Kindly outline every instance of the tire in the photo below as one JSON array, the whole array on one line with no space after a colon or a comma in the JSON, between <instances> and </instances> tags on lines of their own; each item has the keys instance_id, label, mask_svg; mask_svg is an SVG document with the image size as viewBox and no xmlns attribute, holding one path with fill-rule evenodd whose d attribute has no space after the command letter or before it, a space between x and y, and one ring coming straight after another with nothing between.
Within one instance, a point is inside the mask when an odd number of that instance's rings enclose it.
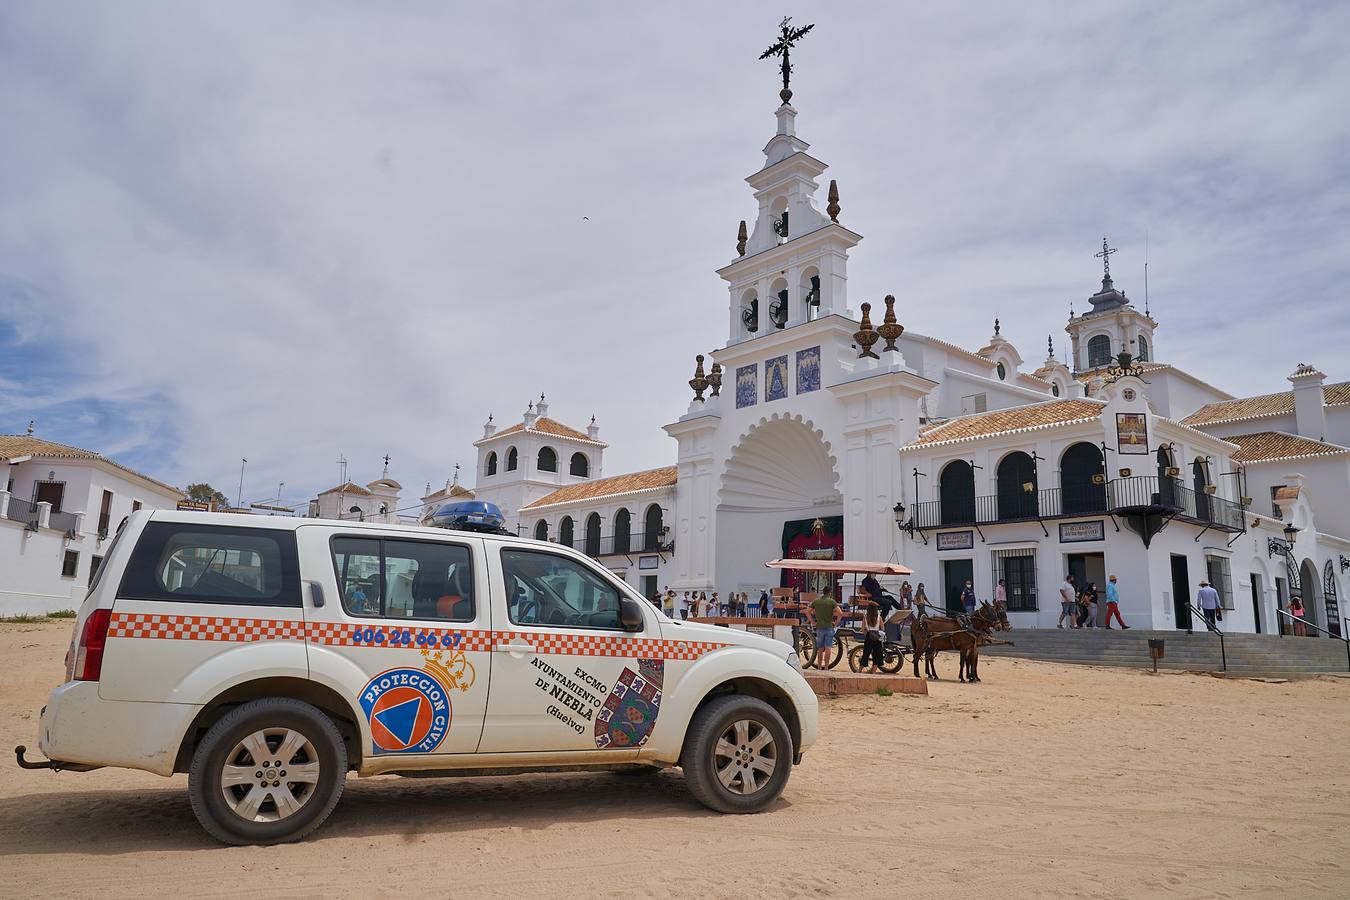
<instances>
[{"instance_id":1,"label":"tire","mask_svg":"<svg viewBox=\"0 0 1350 900\"><path fill-rule=\"evenodd\" d=\"M694 798L706 807L722 813L743 814L759 812L779 797L787 783L794 756L790 732L779 713L763 700L743 695L724 695L712 699L697 711L686 733L681 759L685 779ZM749 750L740 762L730 752L733 748L738 753L748 746ZM731 742L721 740L726 735L733 736ZM771 771L764 770L771 759ZM728 752L720 752L719 744Z\"/></svg>"},{"instance_id":2,"label":"tire","mask_svg":"<svg viewBox=\"0 0 1350 900\"><path fill-rule=\"evenodd\" d=\"M231 845L284 843L299 840L318 828L334 810L344 788L348 763L345 745L333 722L315 706L293 699L274 697L247 702L223 716L207 732L194 751L189 774L189 796L194 813L204 829L217 840ZM272 756L272 766L259 766L255 755Z\"/></svg>"},{"instance_id":3,"label":"tire","mask_svg":"<svg viewBox=\"0 0 1350 900\"><path fill-rule=\"evenodd\" d=\"M848 654L850 670L855 673L862 673L862 667L863 647L859 645L852 648Z\"/></svg>"},{"instance_id":4,"label":"tire","mask_svg":"<svg viewBox=\"0 0 1350 900\"><path fill-rule=\"evenodd\" d=\"M887 674L894 674L900 671L903 667L905 663L905 658L903 650L897 647L894 650L889 647L884 652L882 665L879 667L881 671Z\"/></svg>"}]
</instances>

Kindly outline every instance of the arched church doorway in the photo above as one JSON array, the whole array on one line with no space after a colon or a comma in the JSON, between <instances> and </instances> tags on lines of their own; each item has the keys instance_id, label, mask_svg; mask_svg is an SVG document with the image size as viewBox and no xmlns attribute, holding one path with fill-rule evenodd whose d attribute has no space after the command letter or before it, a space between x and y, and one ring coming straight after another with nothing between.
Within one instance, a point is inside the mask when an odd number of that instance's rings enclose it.
<instances>
[{"instance_id":1,"label":"arched church doorway","mask_svg":"<svg viewBox=\"0 0 1350 900\"><path fill-rule=\"evenodd\" d=\"M1305 621L1321 626L1326 628L1326 622L1322 605L1318 582L1319 578L1316 567L1312 560L1304 558L1299 570L1299 591L1305 611ZM1308 627L1307 631L1309 636L1321 636L1316 630Z\"/></svg>"},{"instance_id":2,"label":"arched church doorway","mask_svg":"<svg viewBox=\"0 0 1350 900\"><path fill-rule=\"evenodd\" d=\"M822 434L807 422L793 418L777 418L760 421L733 447L720 481L716 511L716 543L713 587L720 592L749 591L754 595L766 587L787 586L809 591L831 585L830 581L818 584L803 573L776 573L763 567L765 562L778 557L835 559L844 558L843 507L837 484L836 463ZM831 586L837 591L837 578Z\"/></svg>"}]
</instances>

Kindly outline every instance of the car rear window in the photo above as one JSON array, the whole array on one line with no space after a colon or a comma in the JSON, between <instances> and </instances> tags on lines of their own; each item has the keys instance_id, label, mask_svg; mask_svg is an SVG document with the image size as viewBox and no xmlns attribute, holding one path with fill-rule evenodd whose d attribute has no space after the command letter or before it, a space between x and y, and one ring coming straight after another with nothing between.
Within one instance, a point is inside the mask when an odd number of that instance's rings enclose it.
<instances>
[{"instance_id":1,"label":"car rear window","mask_svg":"<svg viewBox=\"0 0 1350 900\"><path fill-rule=\"evenodd\" d=\"M122 580L117 596L127 599L296 607L301 605L298 564L294 532L289 531L218 526L194 523L150 522L144 528Z\"/></svg>"}]
</instances>

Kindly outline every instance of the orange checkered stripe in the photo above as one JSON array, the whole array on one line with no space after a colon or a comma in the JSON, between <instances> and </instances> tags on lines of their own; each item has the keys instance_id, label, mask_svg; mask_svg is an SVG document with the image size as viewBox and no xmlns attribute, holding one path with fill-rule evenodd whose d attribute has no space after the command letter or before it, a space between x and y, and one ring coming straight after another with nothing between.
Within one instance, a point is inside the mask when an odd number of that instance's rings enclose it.
<instances>
[{"instance_id":1,"label":"orange checkered stripe","mask_svg":"<svg viewBox=\"0 0 1350 900\"><path fill-rule=\"evenodd\" d=\"M108 637L233 642L247 642L263 640L305 640L305 622L298 620L287 620L125 613L115 613L111 616Z\"/></svg>"},{"instance_id":2,"label":"orange checkered stripe","mask_svg":"<svg viewBox=\"0 0 1350 900\"><path fill-rule=\"evenodd\" d=\"M389 649L457 650L467 652L486 652L504 643L525 642L544 655L617 656L675 660L695 660L707 653L729 646L723 643L682 641L559 633L491 632L485 630L399 627L396 623L305 623L301 621L127 613L113 613L107 636L125 638L243 642L262 640L303 640L327 646L374 647Z\"/></svg>"}]
</instances>

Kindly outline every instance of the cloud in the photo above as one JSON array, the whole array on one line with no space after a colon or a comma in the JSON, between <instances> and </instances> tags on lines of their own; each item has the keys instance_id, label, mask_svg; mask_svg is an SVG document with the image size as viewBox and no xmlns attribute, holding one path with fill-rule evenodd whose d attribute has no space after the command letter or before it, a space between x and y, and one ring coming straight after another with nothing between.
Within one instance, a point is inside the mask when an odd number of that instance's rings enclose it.
<instances>
[{"instance_id":1,"label":"cloud","mask_svg":"<svg viewBox=\"0 0 1350 900\"><path fill-rule=\"evenodd\" d=\"M489 411L508 424L543 390L556 417L579 425L598 415L610 474L671 461L675 448L659 427L684 410L693 355L725 342L727 292L713 270L731 260L737 221L754 213L744 177L760 166L778 89L770 63L756 61L781 13L767 5L652 7L112 3L8 6L0 14L0 350L0 430L18 430L33 416L46 436L116 452L164 480L235 485L239 458L249 458L247 496L269 496L281 480L296 501L336 482L339 453L358 481L376 477L385 451L409 492L474 462L471 444ZM1276 390L1298 360L1319 362L1332 376L1350 328L1339 293L1350 264L1350 61L1338 41L1350 27L1344 4L1029 4L1005 5L805 5L796 19L819 24L794 58L799 131L841 184L845 223L866 236L849 261L852 303L895 292L907 327L973 347L983 344L995 315L1029 360L1097 286L1095 251L1104 232L1117 247L1116 284L1142 300L1145 234L1159 355L1237 393Z\"/></svg>"}]
</instances>

